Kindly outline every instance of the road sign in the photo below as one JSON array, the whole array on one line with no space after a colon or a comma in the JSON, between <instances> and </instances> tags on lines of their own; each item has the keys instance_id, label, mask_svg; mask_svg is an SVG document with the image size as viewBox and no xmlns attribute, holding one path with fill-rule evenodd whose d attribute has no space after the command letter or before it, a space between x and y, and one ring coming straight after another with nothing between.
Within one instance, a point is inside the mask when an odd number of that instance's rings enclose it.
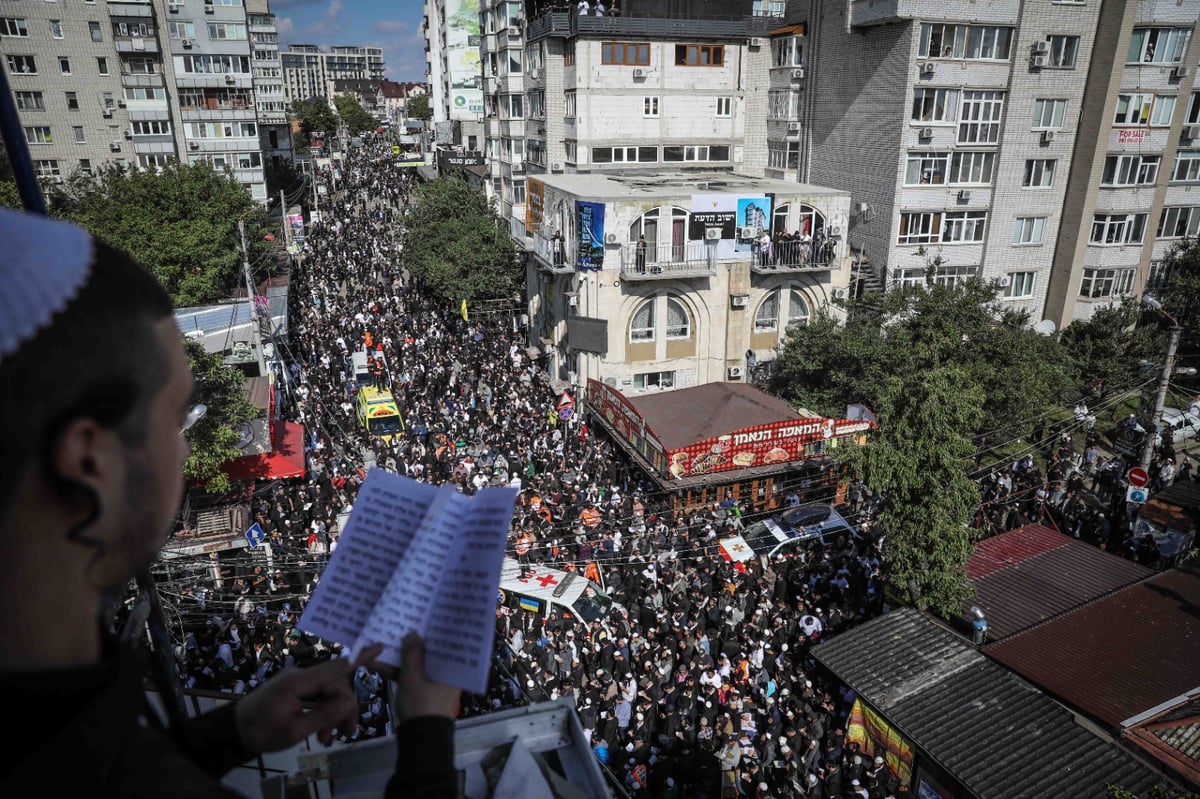
<instances>
[{"instance_id":1,"label":"road sign","mask_svg":"<svg viewBox=\"0 0 1200 799\"><path fill-rule=\"evenodd\" d=\"M265 538L265 534L259 523L254 523L248 528L244 534L251 548L256 548L262 543Z\"/></svg>"},{"instance_id":2,"label":"road sign","mask_svg":"<svg viewBox=\"0 0 1200 799\"><path fill-rule=\"evenodd\" d=\"M1129 486L1127 489L1127 494L1126 498L1127 502L1138 504L1145 503L1148 498L1148 492L1145 487Z\"/></svg>"},{"instance_id":3,"label":"road sign","mask_svg":"<svg viewBox=\"0 0 1200 799\"><path fill-rule=\"evenodd\" d=\"M1148 485L1150 478L1148 473L1145 469L1138 467L1131 467L1127 474L1127 479L1130 485L1134 487L1144 487Z\"/></svg>"}]
</instances>

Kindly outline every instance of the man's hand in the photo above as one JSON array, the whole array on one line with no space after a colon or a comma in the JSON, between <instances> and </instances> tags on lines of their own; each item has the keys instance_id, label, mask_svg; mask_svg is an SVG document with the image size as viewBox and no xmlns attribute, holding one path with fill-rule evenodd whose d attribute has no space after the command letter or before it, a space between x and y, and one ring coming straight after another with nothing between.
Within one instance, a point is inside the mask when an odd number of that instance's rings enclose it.
<instances>
[{"instance_id":1,"label":"man's hand","mask_svg":"<svg viewBox=\"0 0 1200 799\"><path fill-rule=\"evenodd\" d=\"M453 719L457 715L461 692L459 688L428 679L425 662L425 647L419 635L413 631L405 637L401 646L402 667L397 678L395 670L385 665L368 662L368 667L397 682L394 686L395 710L397 723L409 718L420 716L442 716Z\"/></svg>"},{"instance_id":2,"label":"man's hand","mask_svg":"<svg viewBox=\"0 0 1200 799\"><path fill-rule=\"evenodd\" d=\"M340 658L314 667L287 669L247 695L237 703L235 715L238 733L245 748L254 752L270 752L286 749L315 732L322 744L331 745L336 730L351 734L357 729L358 705L349 677L359 662L377 657L383 647L371 647L363 652L355 663Z\"/></svg>"}]
</instances>

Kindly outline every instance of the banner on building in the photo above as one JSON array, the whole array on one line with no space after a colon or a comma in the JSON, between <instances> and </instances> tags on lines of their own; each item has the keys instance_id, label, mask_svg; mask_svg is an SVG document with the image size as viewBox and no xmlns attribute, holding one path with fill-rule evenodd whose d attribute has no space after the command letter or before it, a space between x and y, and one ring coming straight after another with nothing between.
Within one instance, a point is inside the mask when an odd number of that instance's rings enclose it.
<instances>
[{"instance_id":1,"label":"banner on building","mask_svg":"<svg viewBox=\"0 0 1200 799\"><path fill-rule=\"evenodd\" d=\"M769 227L772 211L771 198L764 196L741 196L734 194L697 194L691 196L691 203L688 233L689 241L707 241L706 231L710 228L718 228L722 231L716 246L716 258L730 258L739 253L753 252L758 234ZM750 235L743 235L749 228Z\"/></svg>"},{"instance_id":2,"label":"banner on building","mask_svg":"<svg viewBox=\"0 0 1200 799\"><path fill-rule=\"evenodd\" d=\"M581 270L599 270L603 268L604 254L604 236L605 204L599 203L577 201L577 212L579 236L578 261L577 267Z\"/></svg>"},{"instance_id":3,"label":"banner on building","mask_svg":"<svg viewBox=\"0 0 1200 799\"><path fill-rule=\"evenodd\" d=\"M531 235L540 229L544 219L544 183L539 179L531 177L526 180L526 207L525 220L526 234Z\"/></svg>"},{"instance_id":4,"label":"banner on building","mask_svg":"<svg viewBox=\"0 0 1200 799\"><path fill-rule=\"evenodd\" d=\"M868 755L873 751L882 752L887 766L900 783L904 785L910 785L914 758L914 745L880 715L861 701L856 699L850 714L846 737L849 742L858 743Z\"/></svg>"},{"instance_id":5,"label":"banner on building","mask_svg":"<svg viewBox=\"0 0 1200 799\"><path fill-rule=\"evenodd\" d=\"M287 217L287 221L290 231L291 240L294 242L303 242L305 238L305 226L303 212L288 213Z\"/></svg>"},{"instance_id":6,"label":"banner on building","mask_svg":"<svg viewBox=\"0 0 1200 799\"><path fill-rule=\"evenodd\" d=\"M446 0L445 6L446 32L445 56L450 80L450 120L475 120L484 112L480 50L481 42L478 5L462 0Z\"/></svg>"}]
</instances>

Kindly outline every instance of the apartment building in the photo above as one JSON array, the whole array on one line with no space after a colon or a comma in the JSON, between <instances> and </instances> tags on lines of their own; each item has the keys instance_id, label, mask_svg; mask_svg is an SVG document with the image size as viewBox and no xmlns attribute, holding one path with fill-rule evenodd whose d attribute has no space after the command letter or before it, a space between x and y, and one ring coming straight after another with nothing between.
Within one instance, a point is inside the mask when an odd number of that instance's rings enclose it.
<instances>
[{"instance_id":1,"label":"apartment building","mask_svg":"<svg viewBox=\"0 0 1200 799\"><path fill-rule=\"evenodd\" d=\"M1194 43L1200 0L1050 0L1032 5L1006 0L954 4L903 0L856 0L835 5L815 0L792 0L785 26L772 33L772 94L789 84L787 101L772 102L769 174L811 182L848 190L856 202L846 237L862 281L892 286L924 281L931 258L942 263L936 279L944 283L975 275L999 281L1005 303L1060 326L1143 289L1170 242L1200 226L1200 209L1191 196L1200 180L1200 112L1195 74L1200 52Z\"/></svg>"},{"instance_id":2,"label":"apartment building","mask_svg":"<svg viewBox=\"0 0 1200 799\"><path fill-rule=\"evenodd\" d=\"M252 72L247 10L239 0L125 0L105 3L9 3L0 19L0 50L4 54L23 127L40 176L56 181L78 169L88 174L107 161L153 169L173 159L206 160L219 168L229 166L257 200L266 200L255 78ZM257 20L260 35L274 40L274 21L263 0ZM285 126L286 120L269 105L260 108L265 125ZM265 85L279 79L264 73ZM264 87L263 98L279 94Z\"/></svg>"},{"instance_id":3,"label":"apartment building","mask_svg":"<svg viewBox=\"0 0 1200 799\"><path fill-rule=\"evenodd\" d=\"M425 38L427 77L435 140L440 146L477 152L483 148L483 101L481 63L481 32L479 7L476 2L464 2L460 0L425 0L422 26Z\"/></svg>"},{"instance_id":4,"label":"apartment building","mask_svg":"<svg viewBox=\"0 0 1200 799\"><path fill-rule=\"evenodd\" d=\"M377 83L385 79L385 64L381 47L352 45L339 45L324 47L313 44L293 44L281 53L285 99L287 104L316 97L323 97L332 104L332 86L334 81L367 80Z\"/></svg>"},{"instance_id":5,"label":"apartment building","mask_svg":"<svg viewBox=\"0 0 1200 799\"><path fill-rule=\"evenodd\" d=\"M245 0L250 43L256 114L259 127L259 137L264 159L278 166L285 160L291 160L294 155L291 126L288 120L282 67L275 16L271 14L266 0Z\"/></svg>"}]
</instances>

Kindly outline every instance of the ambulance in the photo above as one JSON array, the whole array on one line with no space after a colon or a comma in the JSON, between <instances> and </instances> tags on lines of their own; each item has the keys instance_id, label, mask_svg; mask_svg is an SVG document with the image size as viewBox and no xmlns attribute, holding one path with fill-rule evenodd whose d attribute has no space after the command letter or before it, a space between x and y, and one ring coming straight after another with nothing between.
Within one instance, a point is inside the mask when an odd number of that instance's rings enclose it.
<instances>
[{"instance_id":1,"label":"ambulance","mask_svg":"<svg viewBox=\"0 0 1200 799\"><path fill-rule=\"evenodd\" d=\"M599 586L580 573L557 570L538 564L531 564L523 576L520 564L514 559L506 558L503 563L498 600L502 607L518 609L548 617L552 611L558 612L561 617L587 627L597 620L605 627L614 607L623 612L621 606L613 601Z\"/></svg>"},{"instance_id":2,"label":"ambulance","mask_svg":"<svg viewBox=\"0 0 1200 799\"><path fill-rule=\"evenodd\" d=\"M404 425L399 408L391 392L368 385L360 388L357 397L357 417L360 425L370 433L390 442L393 436L403 433Z\"/></svg>"}]
</instances>

